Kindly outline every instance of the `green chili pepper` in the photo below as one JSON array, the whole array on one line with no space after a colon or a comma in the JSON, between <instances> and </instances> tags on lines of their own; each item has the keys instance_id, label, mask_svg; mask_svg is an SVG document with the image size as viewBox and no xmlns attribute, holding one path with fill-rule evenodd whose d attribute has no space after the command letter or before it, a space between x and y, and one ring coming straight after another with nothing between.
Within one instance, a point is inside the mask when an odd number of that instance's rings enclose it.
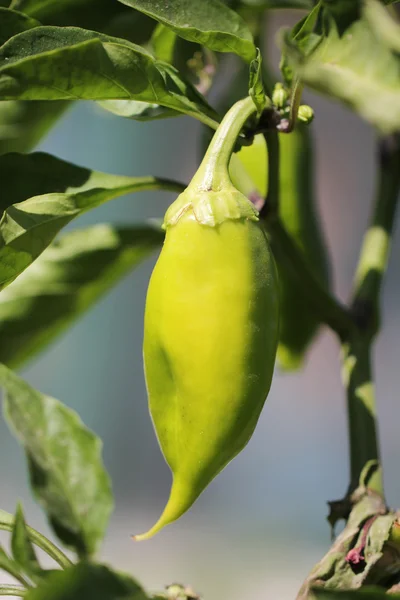
<instances>
[{"instance_id":1,"label":"green chili pepper","mask_svg":"<svg viewBox=\"0 0 400 600\"><path fill-rule=\"evenodd\" d=\"M139 540L147 539L184 514L211 481L247 444L253 432L270 387L275 359L279 325L278 305L279 295L276 269L264 231L259 222L257 211L244 195L233 186L228 173L229 162L235 142L244 123L255 110L252 100L247 98L238 103L228 112L215 135L200 167L189 186L168 209L165 217L166 239L150 281L146 303L144 339L144 363L150 410L161 448L174 476L169 501L159 521L146 533L135 538Z\"/></svg>"}]
</instances>

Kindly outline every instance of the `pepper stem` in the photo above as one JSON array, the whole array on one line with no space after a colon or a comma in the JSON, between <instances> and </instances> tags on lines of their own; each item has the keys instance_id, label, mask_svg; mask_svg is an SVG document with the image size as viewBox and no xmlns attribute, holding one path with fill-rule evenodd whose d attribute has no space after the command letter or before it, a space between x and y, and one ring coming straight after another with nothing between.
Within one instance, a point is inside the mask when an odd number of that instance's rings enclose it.
<instances>
[{"instance_id":1,"label":"pepper stem","mask_svg":"<svg viewBox=\"0 0 400 600\"><path fill-rule=\"evenodd\" d=\"M256 112L256 107L251 97L247 97L234 104L224 117L218 129L214 135L206 153L200 166L192 181L192 183L200 189L206 191L217 190L224 186L228 181L230 184L229 169L229 162L238 137L244 125L250 116Z\"/></svg>"}]
</instances>

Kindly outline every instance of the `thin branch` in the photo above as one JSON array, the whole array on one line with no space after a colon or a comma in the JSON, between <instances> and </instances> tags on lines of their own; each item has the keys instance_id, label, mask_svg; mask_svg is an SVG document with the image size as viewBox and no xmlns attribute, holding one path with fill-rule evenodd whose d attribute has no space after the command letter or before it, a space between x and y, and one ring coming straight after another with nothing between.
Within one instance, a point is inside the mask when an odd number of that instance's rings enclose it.
<instances>
[{"instance_id":1,"label":"thin branch","mask_svg":"<svg viewBox=\"0 0 400 600\"><path fill-rule=\"evenodd\" d=\"M219 122L216 120L203 113L197 112L187 112L188 116L194 117L197 120L214 130L216 130L219 126Z\"/></svg>"},{"instance_id":2,"label":"thin branch","mask_svg":"<svg viewBox=\"0 0 400 600\"><path fill-rule=\"evenodd\" d=\"M10 584L0 584L0 596L7 596L22 597L26 595L27 591L26 589L25 589L21 586Z\"/></svg>"},{"instance_id":3,"label":"thin branch","mask_svg":"<svg viewBox=\"0 0 400 600\"><path fill-rule=\"evenodd\" d=\"M46 537L31 527L27 526L28 533L31 540L34 544L40 548L58 564L61 568L66 569L70 567L74 564L61 550Z\"/></svg>"},{"instance_id":4,"label":"thin branch","mask_svg":"<svg viewBox=\"0 0 400 600\"><path fill-rule=\"evenodd\" d=\"M54 544L47 538L36 530L29 526L27 526L29 537L32 542L54 560L58 565L64 569L71 567L74 563ZM1 518L1 511L0 514L0 530L11 532L13 531L14 521L11 514L11 518L6 520Z\"/></svg>"},{"instance_id":5,"label":"thin branch","mask_svg":"<svg viewBox=\"0 0 400 600\"><path fill-rule=\"evenodd\" d=\"M301 82L299 78L296 78L293 87L290 102L290 114L289 119L290 127L289 131L293 130L296 124L298 113L299 107L301 102L302 94L304 87L303 83Z\"/></svg>"},{"instance_id":6,"label":"thin branch","mask_svg":"<svg viewBox=\"0 0 400 600\"><path fill-rule=\"evenodd\" d=\"M365 235L361 251L355 280L352 310L360 326L372 336L376 334L379 328L380 298L383 279L387 266L390 253L392 236L400 188L400 135L393 135L382 139L379 144L379 175L377 184L376 201L370 225Z\"/></svg>"},{"instance_id":7,"label":"thin branch","mask_svg":"<svg viewBox=\"0 0 400 600\"><path fill-rule=\"evenodd\" d=\"M267 145L268 155L268 190L266 200L260 212L260 217L266 219L278 214L279 202L279 192L280 188L279 177L279 164L280 158L279 139L277 130L274 128L264 133L264 137Z\"/></svg>"},{"instance_id":8,"label":"thin branch","mask_svg":"<svg viewBox=\"0 0 400 600\"><path fill-rule=\"evenodd\" d=\"M299 78L296 78L293 85L291 95L290 102L290 106L289 119L282 119L282 120L278 127L279 131L286 134L292 132L295 127L297 121L299 108L304 87L303 83L301 82Z\"/></svg>"},{"instance_id":9,"label":"thin branch","mask_svg":"<svg viewBox=\"0 0 400 600\"><path fill-rule=\"evenodd\" d=\"M13 565L14 566L9 565L9 568L6 568L4 564L3 566L2 564L1 569L6 572L10 575L24 587L28 589L32 587L32 586L26 578L19 572L18 567Z\"/></svg>"},{"instance_id":10,"label":"thin branch","mask_svg":"<svg viewBox=\"0 0 400 600\"><path fill-rule=\"evenodd\" d=\"M186 184L177 181L164 178L152 177L143 177L143 191L157 190L166 191L170 191L179 193L183 192L186 188Z\"/></svg>"},{"instance_id":11,"label":"thin branch","mask_svg":"<svg viewBox=\"0 0 400 600\"><path fill-rule=\"evenodd\" d=\"M347 406L350 453L350 482L347 497L358 487L362 472L369 461L376 460L380 465L380 457L377 428L377 420L375 394L371 365L371 346L370 341L358 333L355 338L343 345L342 350L342 378L347 394ZM375 479L374 490L384 497L382 474L381 468Z\"/></svg>"},{"instance_id":12,"label":"thin branch","mask_svg":"<svg viewBox=\"0 0 400 600\"><path fill-rule=\"evenodd\" d=\"M360 474L369 460L379 460L379 447L377 430L375 396L370 360L372 340L379 330L381 291L390 253L391 242L400 187L400 137L397 135L384 138L379 142L379 172L376 195L376 200L370 225L365 235L356 272L352 310L359 329L357 336L343 346L343 378L347 391L348 420L349 426L351 479L349 493L357 487ZM383 483L380 477L379 491L383 497Z\"/></svg>"}]
</instances>

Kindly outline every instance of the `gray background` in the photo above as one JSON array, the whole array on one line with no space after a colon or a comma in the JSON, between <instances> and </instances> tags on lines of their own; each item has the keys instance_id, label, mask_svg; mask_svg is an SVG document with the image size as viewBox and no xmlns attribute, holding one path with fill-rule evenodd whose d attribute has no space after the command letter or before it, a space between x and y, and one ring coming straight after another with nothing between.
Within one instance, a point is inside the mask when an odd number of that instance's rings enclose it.
<instances>
[{"instance_id":1,"label":"gray background","mask_svg":"<svg viewBox=\"0 0 400 600\"><path fill-rule=\"evenodd\" d=\"M134 575L151 590L176 580L190 583L209 600L225 599L236 600L292 599L308 571L330 545L326 501L343 496L348 482L348 456L345 403L340 381L339 347L333 334L323 329L302 372L291 375L275 374L272 389L254 436L245 451L215 480L187 514L150 541L135 545L129 534L146 530L158 517L168 496L170 475L159 450L148 414L141 355L143 316L146 288L156 257L152 257L130 275L56 343L21 372L32 385L72 406L104 441L104 459L113 481L116 505L101 558ZM374 186L374 134L368 126L341 106L310 95L306 97L316 110L315 131L317 158L316 188L323 222L334 265L334 285L339 298L348 299L362 236L369 216ZM111 116L90 103L81 103L73 107L39 148L69 161L99 170L128 175L156 174L188 181L198 165L199 124L185 117L157 122L139 123ZM388 503L400 506L398 425L400 416L397 388L399 369L398 339L400 334L398 298L400 275L394 264L399 255L400 240L396 238L383 298L383 327L374 353L382 447ZM1 421L0 426L0 507L13 512L17 499L23 500L29 522L43 531L49 530L29 491L23 454ZM148 192L116 200L76 221L73 227L108 221L130 223L161 216L174 198L172 194ZM268 39L272 49L276 27L290 17L273 18Z\"/></svg>"}]
</instances>

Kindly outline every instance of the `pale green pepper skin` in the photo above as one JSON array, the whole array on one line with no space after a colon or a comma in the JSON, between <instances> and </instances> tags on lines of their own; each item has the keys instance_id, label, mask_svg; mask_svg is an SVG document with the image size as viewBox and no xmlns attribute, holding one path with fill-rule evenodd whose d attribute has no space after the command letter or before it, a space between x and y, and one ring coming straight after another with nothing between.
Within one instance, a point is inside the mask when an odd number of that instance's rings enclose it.
<instances>
[{"instance_id":1,"label":"pale green pepper skin","mask_svg":"<svg viewBox=\"0 0 400 600\"><path fill-rule=\"evenodd\" d=\"M245 219L227 221L215 227L199 224L191 211L186 211L175 226L167 229L164 246L151 278L146 302L144 349L145 372L151 413L163 453L173 473L174 480L170 500L164 517L168 523L185 512L214 477L242 450L252 435L270 387L274 365L278 332L278 288L275 266L263 231L257 222Z\"/></svg>"},{"instance_id":2,"label":"pale green pepper skin","mask_svg":"<svg viewBox=\"0 0 400 600\"><path fill-rule=\"evenodd\" d=\"M168 210L165 221L166 236L163 248L152 275L147 294L144 331L144 363L150 410L161 448L173 474L173 481L170 498L161 518L151 530L135 539L146 539L183 514L211 481L245 446L251 437L270 388L275 359L279 327L279 298L277 272L266 236L251 203L227 181L208 191L194 181Z\"/></svg>"}]
</instances>

